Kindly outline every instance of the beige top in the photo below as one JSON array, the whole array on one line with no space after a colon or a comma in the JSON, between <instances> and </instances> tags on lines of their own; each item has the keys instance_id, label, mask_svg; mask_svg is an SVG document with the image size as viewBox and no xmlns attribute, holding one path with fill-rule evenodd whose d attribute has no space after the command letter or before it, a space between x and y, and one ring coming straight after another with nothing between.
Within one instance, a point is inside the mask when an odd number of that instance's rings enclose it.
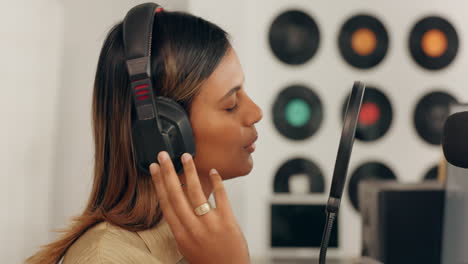
<instances>
[{"instance_id":1,"label":"beige top","mask_svg":"<svg viewBox=\"0 0 468 264\"><path fill-rule=\"evenodd\" d=\"M67 251L63 259L63 264L79 264L83 263L92 264L118 264L147 263L164 264L187 263L178 250L176 242L174 237L167 222L164 219L154 227L143 231L136 232L132 232L106 222L101 222L88 230L77 240L72 245Z\"/></svg>"}]
</instances>

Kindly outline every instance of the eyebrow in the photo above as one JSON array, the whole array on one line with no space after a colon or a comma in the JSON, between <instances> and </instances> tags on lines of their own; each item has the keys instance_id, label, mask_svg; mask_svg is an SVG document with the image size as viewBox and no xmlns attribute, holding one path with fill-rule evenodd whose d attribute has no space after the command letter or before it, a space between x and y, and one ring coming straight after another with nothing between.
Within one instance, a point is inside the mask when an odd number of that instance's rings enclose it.
<instances>
[{"instance_id":1,"label":"eyebrow","mask_svg":"<svg viewBox=\"0 0 468 264\"><path fill-rule=\"evenodd\" d=\"M241 89L241 85L238 85L228 91L219 101L220 102L224 100L236 92ZM243 81L242 84L245 80L245 77Z\"/></svg>"},{"instance_id":2,"label":"eyebrow","mask_svg":"<svg viewBox=\"0 0 468 264\"><path fill-rule=\"evenodd\" d=\"M239 85L233 88L218 101L220 102L231 96L233 94L239 90L240 90L241 87Z\"/></svg>"}]
</instances>

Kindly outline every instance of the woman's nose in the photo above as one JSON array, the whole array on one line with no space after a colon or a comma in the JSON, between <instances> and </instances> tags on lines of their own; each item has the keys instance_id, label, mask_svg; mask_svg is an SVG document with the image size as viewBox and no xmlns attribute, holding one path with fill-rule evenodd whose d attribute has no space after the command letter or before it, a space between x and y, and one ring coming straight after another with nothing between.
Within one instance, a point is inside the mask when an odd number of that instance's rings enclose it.
<instances>
[{"instance_id":1,"label":"woman's nose","mask_svg":"<svg viewBox=\"0 0 468 264\"><path fill-rule=\"evenodd\" d=\"M260 121L263 117L263 113L260 107L256 104L249 98L250 103L251 103L249 107L250 107L249 111L248 112L248 118L247 116L249 126L254 124Z\"/></svg>"}]
</instances>

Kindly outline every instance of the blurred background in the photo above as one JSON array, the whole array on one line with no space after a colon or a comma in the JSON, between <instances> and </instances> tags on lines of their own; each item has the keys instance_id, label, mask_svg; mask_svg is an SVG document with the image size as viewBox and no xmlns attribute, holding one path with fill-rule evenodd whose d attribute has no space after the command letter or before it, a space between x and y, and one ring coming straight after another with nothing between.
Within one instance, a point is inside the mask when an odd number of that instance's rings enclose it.
<instances>
[{"instance_id":1,"label":"blurred background","mask_svg":"<svg viewBox=\"0 0 468 264\"><path fill-rule=\"evenodd\" d=\"M253 171L247 176L225 182L233 208L248 241L251 255L258 260L273 257L295 259L317 258L325 219L324 209L327 202L347 99L354 80L364 81L367 85L339 216L331 238L328 256L335 258L350 258L370 254L364 241L362 216L359 205L358 184L365 179L385 179L414 184L437 179L440 184L445 180L439 165L444 163L440 142L443 125L453 104L468 102L468 60L465 41L468 31L466 13L468 2L461 0L372 1L368 0L331 1L285 0L228 1L224 0L162 0L156 1L169 11L176 10L189 12L219 25L231 35L246 76L246 90L263 111L264 117L257 127L259 133ZM0 191L1 220L0 263L20 263L44 244L53 240L57 235L51 230L66 227L71 218L83 210L92 185L93 153L91 123L91 104L92 86L100 48L109 29L133 6L148 1L124 0L25 0L9 1L1 0L0 5L1 62L0 69L2 81L0 147L1 186ZM433 244L440 248L442 238L440 234Z\"/></svg>"}]
</instances>

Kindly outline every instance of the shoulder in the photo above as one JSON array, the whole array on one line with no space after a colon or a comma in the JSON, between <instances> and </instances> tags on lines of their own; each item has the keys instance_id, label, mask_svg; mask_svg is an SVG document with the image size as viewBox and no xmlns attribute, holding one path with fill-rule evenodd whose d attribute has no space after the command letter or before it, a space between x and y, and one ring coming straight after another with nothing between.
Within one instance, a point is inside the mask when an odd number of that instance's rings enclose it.
<instances>
[{"instance_id":1,"label":"shoulder","mask_svg":"<svg viewBox=\"0 0 468 264\"><path fill-rule=\"evenodd\" d=\"M88 263L95 264L118 263L144 263L148 262L159 263L157 259L152 256L145 243L138 234L110 224L107 222L102 222L87 230L78 240L77 239L67 251L63 259L63 264Z\"/></svg>"}]
</instances>

